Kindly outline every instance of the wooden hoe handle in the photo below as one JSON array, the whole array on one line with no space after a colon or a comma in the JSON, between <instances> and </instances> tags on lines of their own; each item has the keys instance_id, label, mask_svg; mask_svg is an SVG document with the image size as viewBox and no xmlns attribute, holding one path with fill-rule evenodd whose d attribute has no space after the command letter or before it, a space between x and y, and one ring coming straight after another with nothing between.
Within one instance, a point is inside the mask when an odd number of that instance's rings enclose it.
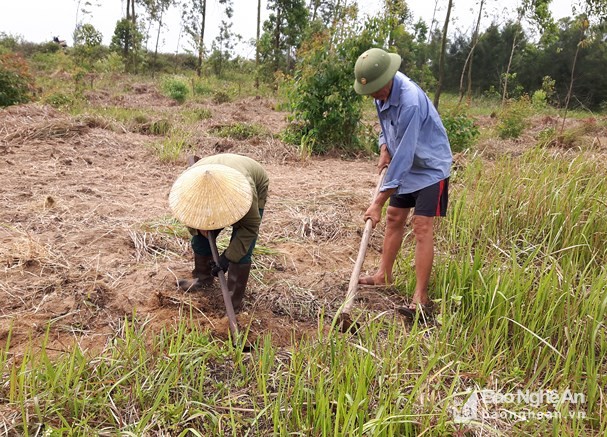
<instances>
[{"instance_id":1,"label":"wooden hoe handle","mask_svg":"<svg viewBox=\"0 0 607 437\"><path fill-rule=\"evenodd\" d=\"M225 275L223 271L218 271L218 277L229 322L229 328L232 335L232 340L233 342L237 340L239 333L236 317L229 292ZM208 231L208 237L213 257L216 264L219 265L219 255L216 243L216 231Z\"/></svg>"},{"instance_id":2,"label":"wooden hoe handle","mask_svg":"<svg viewBox=\"0 0 607 437\"><path fill-rule=\"evenodd\" d=\"M359 276L364 260L368 244L373 227L372 220L367 218L365 225L359 250L355 265L350 280L348 289L343 307L342 312L348 314L353 306L354 300L357 294ZM380 174L378 182L373 195L373 201L376 198L383 183L387 167L384 167Z\"/></svg>"}]
</instances>

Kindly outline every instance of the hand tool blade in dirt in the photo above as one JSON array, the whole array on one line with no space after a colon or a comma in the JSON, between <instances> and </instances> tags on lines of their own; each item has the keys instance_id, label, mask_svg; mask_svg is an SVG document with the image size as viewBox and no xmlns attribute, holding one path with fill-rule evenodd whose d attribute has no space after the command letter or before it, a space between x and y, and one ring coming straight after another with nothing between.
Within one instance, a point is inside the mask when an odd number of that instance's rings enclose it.
<instances>
[{"instance_id":1,"label":"hand tool blade in dirt","mask_svg":"<svg viewBox=\"0 0 607 437\"><path fill-rule=\"evenodd\" d=\"M367 218L358 254L350 280L348 289L344 303L341 308L341 311L338 315L338 321L341 332L356 332L358 329L358 324L351 319L350 312L357 294L358 288L358 282L367 247L373 227L372 220ZM373 201L375 200L383 183L387 167L384 167L381 171L379 177L373 196Z\"/></svg>"},{"instance_id":2,"label":"hand tool blade in dirt","mask_svg":"<svg viewBox=\"0 0 607 437\"><path fill-rule=\"evenodd\" d=\"M232 335L232 341L235 342L239 337L239 332L236 318L228 288L224 272L220 270L218 277L229 322L229 328ZM208 231L208 238L215 263L219 266L219 255L216 243L216 231Z\"/></svg>"}]
</instances>

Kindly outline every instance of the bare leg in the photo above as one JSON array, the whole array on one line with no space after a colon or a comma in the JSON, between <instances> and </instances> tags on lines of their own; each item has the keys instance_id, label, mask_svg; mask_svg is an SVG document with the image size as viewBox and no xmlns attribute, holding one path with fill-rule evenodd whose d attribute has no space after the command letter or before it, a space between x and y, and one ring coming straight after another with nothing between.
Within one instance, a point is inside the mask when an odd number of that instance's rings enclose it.
<instances>
[{"instance_id":1,"label":"bare leg","mask_svg":"<svg viewBox=\"0 0 607 437\"><path fill-rule=\"evenodd\" d=\"M416 241L415 256L416 286L415 291L412 299L412 303L425 305L429 303L428 289L429 281L433 263L434 250L433 229L434 217L413 216L413 230Z\"/></svg>"},{"instance_id":2,"label":"bare leg","mask_svg":"<svg viewBox=\"0 0 607 437\"><path fill-rule=\"evenodd\" d=\"M395 261L401 247L405 231L405 225L410 211L409 207L405 209L388 206L386 214L386 229L383 244L383 248L380 260L380 264L377 272L371 276L361 277L358 284L367 285L376 285L393 284L393 279L392 272Z\"/></svg>"}]
</instances>

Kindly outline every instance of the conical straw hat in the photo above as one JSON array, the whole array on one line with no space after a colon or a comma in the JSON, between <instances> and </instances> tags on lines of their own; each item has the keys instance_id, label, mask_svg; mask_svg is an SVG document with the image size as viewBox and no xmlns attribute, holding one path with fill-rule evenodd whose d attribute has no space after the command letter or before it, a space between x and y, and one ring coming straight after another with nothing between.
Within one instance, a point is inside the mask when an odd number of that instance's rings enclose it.
<instances>
[{"instance_id":1,"label":"conical straw hat","mask_svg":"<svg viewBox=\"0 0 607 437\"><path fill-rule=\"evenodd\" d=\"M175 217L189 227L202 230L216 230L234 224L244 216L250 208L252 203L252 189L250 183L244 175L231 167L219 164L201 164L189 168L177 178L172 187L169 196L169 205Z\"/></svg>"}]
</instances>

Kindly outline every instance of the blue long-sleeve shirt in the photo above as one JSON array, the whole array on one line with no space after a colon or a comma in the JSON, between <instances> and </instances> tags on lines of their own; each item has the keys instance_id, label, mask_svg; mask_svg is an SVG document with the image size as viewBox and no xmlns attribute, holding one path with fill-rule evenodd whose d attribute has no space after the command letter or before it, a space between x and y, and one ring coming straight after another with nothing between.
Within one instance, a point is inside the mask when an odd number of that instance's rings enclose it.
<instances>
[{"instance_id":1,"label":"blue long-sleeve shirt","mask_svg":"<svg viewBox=\"0 0 607 437\"><path fill-rule=\"evenodd\" d=\"M396 188L396 194L405 194L414 192L434 184L450 176L452 155L448 138L440 117L432 103L420 87L399 71L394 77L390 95L386 101L375 101L382 132L379 139L380 146L386 143L391 159L381 190Z\"/></svg>"}]
</instances>

